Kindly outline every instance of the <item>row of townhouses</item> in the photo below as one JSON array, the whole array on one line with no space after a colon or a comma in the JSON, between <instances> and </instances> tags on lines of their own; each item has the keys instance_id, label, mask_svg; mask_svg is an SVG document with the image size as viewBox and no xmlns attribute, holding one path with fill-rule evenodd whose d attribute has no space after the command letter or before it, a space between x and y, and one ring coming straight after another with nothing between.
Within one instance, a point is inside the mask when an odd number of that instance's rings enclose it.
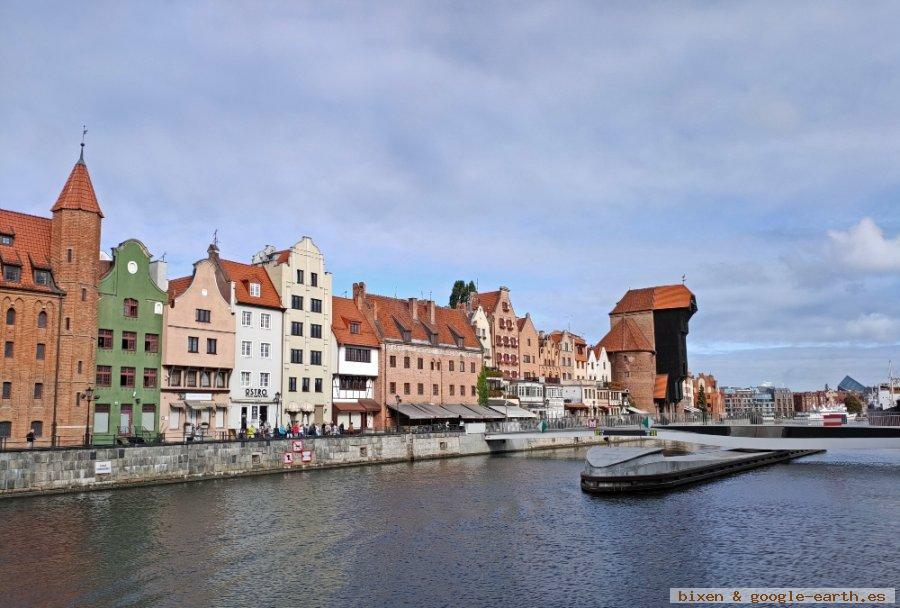
<instances>
[{"instance_id":1,"label":"row of townhouses","mask_svg":"<svg viewBox=\"0 0 900 608\"><path fill-rule=\"evenodd\" d=\"M609 314L609 332L593 347L572 331L538 331L530 315L517 316L507 288L473 294L453 309L431 301L371 294L362 281L353 285L352 298L335 297L323 254L308 236L286 248L264 247L247 263L223 258L215 241L186 277L168 278L166 264L137 239L124 240L107 255L100 252L102 213L82 153L47 218L0 209L0 299L4 348L0 402L0 437L20 438L33 429L38 444L113 443L123 436L180 440L187 436L227 437L260 425L335 423L358 429L385 429L417 422L487 420L519 415L546 416L692 411L686 349L688 321L697 309L695 296L682 284L628 291ZM483 368L489 376L488 400L479 394L478 381Z\"/></svg>"}]
</instances>

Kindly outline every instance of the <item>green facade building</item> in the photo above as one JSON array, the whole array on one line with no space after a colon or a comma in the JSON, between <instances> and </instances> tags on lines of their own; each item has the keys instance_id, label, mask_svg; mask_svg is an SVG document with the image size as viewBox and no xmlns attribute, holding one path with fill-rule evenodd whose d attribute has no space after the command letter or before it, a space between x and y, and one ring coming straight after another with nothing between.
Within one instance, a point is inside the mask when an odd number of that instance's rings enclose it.
<instances>
[{"instance_id":1,"label":"green facade building","mask_svg":"<svg viewBox=\"0 0 900 608\"><path fill-rule=\"evenodd\" d=\"M151 442L157 438L159 429L161 367L165 308L167 293L159 284L165 282L165 262L151 262L151 254L139 240L129 239L113 249L113 257L99 283L98 328L95 387L93 405L93 443L98 444L133 441Z\"/></svg>"}]
</instances>

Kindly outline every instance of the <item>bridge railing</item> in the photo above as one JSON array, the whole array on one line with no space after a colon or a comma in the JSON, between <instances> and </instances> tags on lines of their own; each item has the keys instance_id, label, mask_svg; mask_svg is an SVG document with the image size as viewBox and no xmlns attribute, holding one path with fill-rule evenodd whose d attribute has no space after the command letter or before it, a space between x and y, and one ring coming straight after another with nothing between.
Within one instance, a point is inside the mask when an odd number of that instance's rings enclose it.
<instances>
[{"instance_id":1,"label":"bridge railing","mask_svg":"<svg viewBox=\"0 0 900 608\"><path fill-rule=\"evenodd\" d=\"M893 426L895 427L900 426L900 413L886 412L876 412L870 411L868 414L868 423L872 426Z\"/></svg>"}]
</instances>

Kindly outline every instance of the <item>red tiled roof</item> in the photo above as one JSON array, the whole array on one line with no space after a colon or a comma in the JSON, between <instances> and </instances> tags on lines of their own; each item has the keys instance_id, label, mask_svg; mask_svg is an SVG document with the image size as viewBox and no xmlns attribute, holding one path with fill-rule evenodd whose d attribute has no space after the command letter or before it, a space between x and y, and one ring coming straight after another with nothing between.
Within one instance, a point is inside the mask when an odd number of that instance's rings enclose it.
<instances>
[{"instance_id":1,"label":"red tiled roof","mask_svg":"<svg viewBox=\"0 0 900 608\"><path fill-rule=\"evenodd\" d=\"M527 320L526 316L521 318L517 318L517 327L520 332L524 327Z\"/></svg>"},{"instance_id":2,"label":"red tiled roof","mask_svg":"<svg viewBox=\"0 0 900 608\"><path fill-rule=\"evenodd\" d=\"M498 289L497 291L478 293L478 303L488 315L493 313L496 308L500 298L500 292Z\"/></svg>"},{"instance_id":3,"label":"red tiled roof","mask_svg":"<svg viewBox=\"0 0 900 608\"><path fill-rule=\"evenodd\" d=\"M617 304L610 314L614 314L678 308L688 308L692 307L693 293L684 284L678 284L629 290Z\"/></svg>"},{"instance_id":4,"label":"red tiled roof","mask_svg":"<svg viewBox=\"0 0 900 608\"><path fill-rule=\"evenodd\" d=\"M654 389L654 399L666 399L667 393L668 374L659 374L655 376Z\"/></svg>"},{"instance_id":5,"label":"red tiled roof","mask_svg":"<svg viewBox=\"0 0 900 608\"><path fill-rule=\"evenodd\" d=\"M610 330L600 341L597 346L600 346L606 349L608 353L613 352L620 352L639 351L652 352L653 350L649 341L644 335L636 323L631 319L626 317L617 322Z\"/></svg>"},{"instance_id":6,"label":"red tiled roof","mask_svg":"<svg viewBox=\"0 0 900 608\"><path fill-rule=\"evenodd\" d=\"M104 217L95 194L87 168L83 160L79 160L73 168L56 202L50 211L54 212L64 209L87 211L97 213L100 217Z\"/></svg>"},{"instance_id":7,"label":"red tiled roof","mask_svg":"<svg viewBox=\"0 0 900 608\"><path fill-rule=\"evenodd\" d=\"M0 260L5 264L19 265L21 269L19 282L6 282L0 272L0 287L12 289L23 289L53 293L59 290L50 285L39 285L34 282L34 267L50 271L49 264L51 236L51 219L7 210L0 209L0 234L12 235L13 239L12 245L0 245Z\"/></svg>"},{"instance_id":8,"label":"red tiled roof","mask_svg":"<svg viewBox=\"0 0 900 608\"><path fill-rule=\"evenodd\" d=\"M379 348L380 342L374 329L356 305L352 299L337 297L332 297L332 329L339 344L346 344ZM350 332L350 321L359 323L360 329L356 334Z\"/></svg>"},{"instance_id":9,"label":"red tiled roof","mask_svg":"<svg viewBox=\"0 0 900 608\"><path fill-rule=\"evenodd\" d=\"M277 264L282 264L287 262L289 258L290 252L290 248L285 250L278 251L273 254L277 256L276 261Z\"/></svg>"},{"instance_id":10,"label":"red tiled roof","mask_svg":"<svg viewBox=\"0 0 900 608\"><path fill-rule=\"evenodd\" d=\"M191 284L193 280L193 276L187 276L173 279L168 282L168 294L170 301L175 299L185 292Z\"/></svg>"},{"instance_id":11,"label":"red tiled roof","mask_svg":"<svg viewBox=\"0 0 900 608\"><path fill-rule=\"evenodd\" d=\"M414 319L409 301L366 293L366 300L377 308L376 324L384 337L395 340L402 340L403 336L397 324L410 331L412 340L430 342L430 336L426 326L438 333L438 343L446 345L456 346L454 333L462 337L464 346L471 348L480 348L480 343L467 319L464 311L435 305L435 325L431 325L427 302L418 302L416 310L418 319Z\"/></svg>"},{"instance_id":12,"label":"red tiled roof","mask_svg":"<svg viewBox=\"0 0 900 608\"><path fill-rule=\"evenodd\" d=\"M219 263L227 278L235 283L235 297L237 302L241 304L278 309L283 309L280 297L265 268L228 260L220 259ZM258 283L260 287L260 297L255 297L250 294L249 287L250 283Z\"/></svg>"}]
</instances>

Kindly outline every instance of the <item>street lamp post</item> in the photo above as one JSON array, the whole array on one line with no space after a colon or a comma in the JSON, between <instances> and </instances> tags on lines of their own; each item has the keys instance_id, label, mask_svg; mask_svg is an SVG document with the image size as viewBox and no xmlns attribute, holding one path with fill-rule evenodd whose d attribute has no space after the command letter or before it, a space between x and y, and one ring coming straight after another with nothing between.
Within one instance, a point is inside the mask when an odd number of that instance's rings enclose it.
<instances>
[{"instance_id":1,"label":"street lamp post","mask_svg":"<svg viewBox=\"0 0 900 608\"><path fill-rule=\"evenodd\" d=\"M399 395L395 395L397 408L396 412L397 424L397 431L399 435L401 433L400 418L400 404L402 403L402 399Z\"/></svg>"},{"instance_id":2,"label":"street lamp post","mask_svg":"<svg viewBox=\"0 0 900 608\"><path fill-rule=\"evenodd\" d=\"M279 429L283 422L283 416L281 408L281 403L282 403L280 390L274 394L275 408L276 406L277 422L278 427Z\"/></svg>"},{"instance_id":3,"label":"street lamp post","mask_svg":"<svg viewBox=\"0 0 900 608\"><path fill-rule=\"evenodd\" d=\"M94 394L92 387L88 386L82 394L81 392L81 398L87 402L84 444L86 446L90 446L90 414L91 404Z\"/></svg>"}]
</instances>

